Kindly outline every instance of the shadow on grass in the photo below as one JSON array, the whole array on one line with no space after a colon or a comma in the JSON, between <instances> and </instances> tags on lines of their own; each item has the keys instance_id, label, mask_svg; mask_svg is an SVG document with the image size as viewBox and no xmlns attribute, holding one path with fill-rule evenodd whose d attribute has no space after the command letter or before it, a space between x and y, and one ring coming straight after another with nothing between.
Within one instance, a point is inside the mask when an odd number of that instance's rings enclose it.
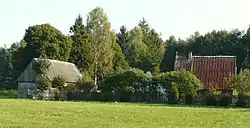
<instances>
[{"instance_id":1,"label":"shadow on grass","mask_svg":"<svg viewBox=\"0 0 250 128\"><path fill-rule=\"evenodd\" d=\"M123 102L109 101L105 101L89 100L53 100L51 101L57 102L75 102L82 103L80 102L97 103L114 104L128 105L132 104L136 105L145 106L162 107L164 106L167 107L174 107L191 108L213 108L226 109L230 108L237 109L245 109L240 111L244 112L250 112L250 109L246 107L236 107L235 105L225 106L210 106L195 104L189 104L191 105L185 104L171 104L159 102ZM20 98L4 96L0 96L0 99L18 99ZM25 99L28 100L34 100L32 99ZM47 101L45 100L40 100L43 101ZM52 100L48 100L50 101Z\"/></svg>"},{"instance_id":2,"label":"shadow on grass","mask_svg":"<svg viewBox=\"0 0 250 128\"><path fill-rule=\"evenodd\" d=\"M164 106L167 107L176 107L197 108L217 108L224 109L233 108L238 109L236 108L243 109L240 107L236 107L235 105L223 106L209 106L201 104L173 104L158 102L124 102L108 101L102 101L80 100L72 100L67 102L83 102L98 103L115 104L125 104L123 105L128 104L128 105L130 104L134 104L144 106L162 107ZM250 112L250 109L249 110Z\"/></svg>"},{"instance_id":3,"label":"shadow on grass","mask_svg":"<svg viewBox=\"0 0 250 128\"><path fill-rule=\"evenodd\" d=\"M5 96L0 96L0 99L17 99L17 97L13 97Z\"/></svg>"}]
</instances>

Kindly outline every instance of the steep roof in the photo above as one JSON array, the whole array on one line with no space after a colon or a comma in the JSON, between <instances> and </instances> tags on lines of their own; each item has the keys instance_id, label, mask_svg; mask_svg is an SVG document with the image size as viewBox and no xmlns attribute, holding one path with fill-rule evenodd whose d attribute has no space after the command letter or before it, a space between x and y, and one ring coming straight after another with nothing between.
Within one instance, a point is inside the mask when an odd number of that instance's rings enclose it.
<instances>
[{"instance_id":1,"label":"steep roof","mask_svg":"<svg viewBox=\"0 0 250 128\"><path fill-rule=\"evenodd\" d=\"M52 78L59 75L62 75L66 81L67 82L76 82L79 78L83 77L82 76L75 64L67 62L57 60L47 59L46 60L50 62L50 65L48 70L47 75L50 79L54 79ZM17 81L21 81L32 82L36 81L36 74L33 68L34 65L38 62L38 58L34 58L31 62L26 68L24 72L21 74L17 80Z\"/></svg>"}]
</instances>

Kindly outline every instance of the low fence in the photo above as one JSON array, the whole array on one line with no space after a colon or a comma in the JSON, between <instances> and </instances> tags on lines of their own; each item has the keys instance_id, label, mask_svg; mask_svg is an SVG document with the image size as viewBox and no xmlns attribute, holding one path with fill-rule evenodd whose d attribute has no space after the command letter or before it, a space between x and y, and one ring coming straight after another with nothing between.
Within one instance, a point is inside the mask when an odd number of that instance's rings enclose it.
<instances>
[{"instance_id":1,"label":"low fence","mask_svg":"<svg viewBox=\"0 0 250 128\"><path fill-rule=\"evenodd\" d=\"M53 90L47 91L29 90L27 96L27 98L34 99L54 100L59 100L78 101L106 101L135 102L148 102L163 103L167 103L168 99L166 94L158 92L159 93L151 94L141 94L125 95L113 96L115 95L110 95L107 97L106 97L100 93L93 93L90 95L86 93L82 92L70 92L62 91L58 94ZM205 95L203 94L198 94L193 97L193 104L200 105L204 105L205 103ZM238 99L237 96L232 96L231 99L231 105L235 105ZM248 105L247 107L250 107L250 96L246 96L246 100ZM219 96L220 95L216 96L217 100L221 97ZM179 101L180 104L184 103L184 101Z\"/></svg>"},{"instance_id":2,"label":"low fence","mask_svg":"<svg viewBox=\"0 0 250 128\"><path fill-rule=\"evenodd\" d=\"M17 98L17 90L0 90L0 98Z\"/></svg>"},{"instance_id":3,"label":"low fence","mask_svg":"<svg viewBox=\"0 0 250 128\"><path fill-rule=\"evenodd\" d=\"M58 98L63 99L67 99L67 92L62 92L62 91L58 93L56 90L47 90L43 91L37 90L28 90L28 92L26 96L27 98L34 99L43 99L50 100Z\"/></svg>"}]
</instances>

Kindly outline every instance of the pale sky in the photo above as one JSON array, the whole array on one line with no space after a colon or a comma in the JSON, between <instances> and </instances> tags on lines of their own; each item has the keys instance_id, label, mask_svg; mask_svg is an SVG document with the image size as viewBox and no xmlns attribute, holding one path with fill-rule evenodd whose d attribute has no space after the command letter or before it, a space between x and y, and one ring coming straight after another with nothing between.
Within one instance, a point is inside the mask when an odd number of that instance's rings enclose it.
<instances>
[{"instance_id":1,"label":"pale sky","mask_svg":"<svg viewBox=\"0 0 250 128\"><path fill-rule=\"evenodd\" d=\"M19 41L23 38L25 31L29 26L37 24L49 23L61 31L65 34L69 34L69 28L74 22L78 14L81 14L85 20L87 13L89 12L97 6L102 7L107 14L109 20L114 30L119 31L120 26L125 25L129 30L136 25L143 16L147 20L151 27L156 29L156 31L162 33L162 37L164 40L171 35L182 38L186 38L198 30L202 34L203 34L214 29L219 30L223 29L230 30L238 27L241 30L245 30L250 24L250 15L249 17L250 10L249 6L250 4L250 0L0 0L0 36L1 34L0 43L0 47L7 43L7 46L14 42Z\"/></svg>"}]
</instances>

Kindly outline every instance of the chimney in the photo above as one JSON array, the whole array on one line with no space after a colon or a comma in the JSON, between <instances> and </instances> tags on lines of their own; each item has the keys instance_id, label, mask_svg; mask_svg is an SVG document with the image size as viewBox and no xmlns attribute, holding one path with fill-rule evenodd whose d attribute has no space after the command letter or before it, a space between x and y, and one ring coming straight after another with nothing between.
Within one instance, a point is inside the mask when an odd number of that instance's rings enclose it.
<instances>
[{"instance_id":1,"label":"chimney","mask_svg":"<svg viewBox=\"0 0 250 128\"><path fill-rule=\"evenodd\" d=\"M189 60L192 59L192 51L189 51L188 54L188 58Z\"/></svg>"}]
</instances>

